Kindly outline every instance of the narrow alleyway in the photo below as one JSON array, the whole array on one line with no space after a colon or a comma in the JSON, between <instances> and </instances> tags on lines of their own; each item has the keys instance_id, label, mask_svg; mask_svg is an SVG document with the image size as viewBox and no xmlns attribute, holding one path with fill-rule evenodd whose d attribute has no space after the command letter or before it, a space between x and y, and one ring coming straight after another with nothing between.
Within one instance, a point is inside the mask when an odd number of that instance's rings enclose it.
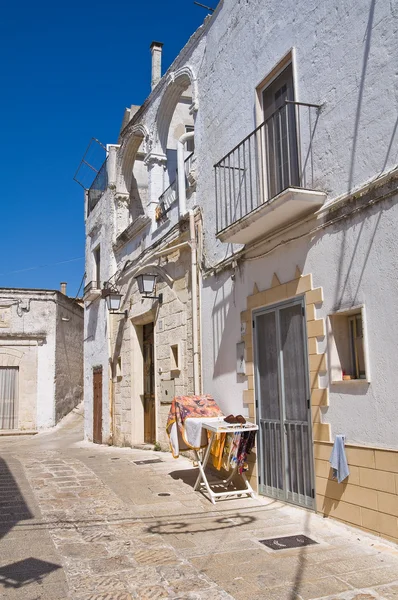
<instances>
[{"instance_id":1,"label":"narrow alleyway","mask_svg":"<svg viewBox=\"0 0 398 600\"><path fill-rule=\"evenodd\" d=\"M82 441L82 415L75 413L59 428L52 432L30 437L0 437L0 597L5 599L42 600L69 599L77 600L184 599L218 600L230 598L250 600L285 600L325 598L336 600L398 599L398 547L305 511L264 499L222 501L215 506L191 488L196 474L189 461L183 458L176 461L164 453L89 445ZM318 543L298 549L271 551L258 540L303 533Z\"/></svg>"}]
</instances>

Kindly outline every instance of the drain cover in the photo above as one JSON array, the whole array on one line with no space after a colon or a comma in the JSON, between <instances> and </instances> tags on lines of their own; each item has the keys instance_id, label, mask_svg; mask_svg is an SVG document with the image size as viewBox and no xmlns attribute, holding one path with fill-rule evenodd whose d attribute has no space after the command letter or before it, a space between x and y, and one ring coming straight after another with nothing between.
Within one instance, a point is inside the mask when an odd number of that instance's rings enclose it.
<instances>
[{"instance_id":1,"label":"drain cover","mask_svg":"<svg viewBox=\"0 0 398 600\"><path fill-rule=\"evenodd\" d=\"M133 463L137 465L141 465L159 463L164 462L160 459L146 459L148 460L133 461Z\"/></svg>"},{"instance_id":2,"label":"drain cover","mask_svg":"<svg viewBox=\"0 0 398 600\"><path fill-rule=\"evenodd\" d=\"M119 457L112 457L111 460L118 460L121 458Z\"/></svg>"},{"instance_id":3,"label":"drain cover","mask_svg":"<svg viewBox=\"0 0 398 600\"><path fill-rule=\"evenodd\" d=\"M304 535L296 535L290 536L277 538L273 538L266 540L259 540L262 544L273 550L279 550L291 548L297 548L315 544L319 543Z\"/></svg>"},{"instance_id":4,"label":"drain cover","mask_svg":"<svg viewBox=\"0 0 398 600\"><path fill-rule=\"evenodd\" d=\"M157 495L161 497L165 497L170 496L172 495L169 493L158 493Z\"/></svg>"}]
</instances>

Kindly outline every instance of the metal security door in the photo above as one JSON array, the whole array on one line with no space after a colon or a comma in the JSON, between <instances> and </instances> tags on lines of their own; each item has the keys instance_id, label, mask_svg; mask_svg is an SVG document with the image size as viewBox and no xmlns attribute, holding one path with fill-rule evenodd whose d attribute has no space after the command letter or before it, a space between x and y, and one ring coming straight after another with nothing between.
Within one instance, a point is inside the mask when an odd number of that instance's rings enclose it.
<instances>
[{"instance_id":1,"label":"metal security door","mask_svg":"<svg viewBox=\"0 0 398 600\"><path fill-rule=\"evenodd\" d=\"M156 438L155 429L155 404L154 381L154 326L153 322L143 326L143 347L144 369L144 441L147 443L154 443Z\"/></svg>"},{"instance_id":2,"label":"metal security door","mask_svg":"<svg viewBox=\"0 0 398 600\"><path fill-rule=\"evenodd\" d=\"M18 367L0 367L0 429L8 429L10 430L18 428Z\"/></svg>"},{"instance_id":3,"label":"metal security door","mask_svg":"<svg viewBox=\"0 0 398 600\"><path fill-rule=\"evenodd\" d=\"M259 489L260 493L308 507L314 508L311 416L306 342L305 305L301 298L266 310L257 312L254 318L256 363L256 399L259 421Z\"/></svg>"},{"instance_id":4,"label":"metal security door","mask_svg":"<svg viewBox=\"0 0 398 600\"><path fill-rule=\"evenodd\" d=\"M102 368L93 369L93 437L93 442L100 444L102 443Z\"/></svg>"}]
</instances>

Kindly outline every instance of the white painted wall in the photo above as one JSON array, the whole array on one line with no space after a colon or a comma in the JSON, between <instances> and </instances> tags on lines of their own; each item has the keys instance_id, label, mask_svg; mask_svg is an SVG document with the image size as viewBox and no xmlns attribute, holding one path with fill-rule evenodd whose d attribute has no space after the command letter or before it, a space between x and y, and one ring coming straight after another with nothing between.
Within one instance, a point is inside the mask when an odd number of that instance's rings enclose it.
<instances>
[{"instance_id":1,"label":"white painted wall","mask_svg":"<svg viewBox=\"0 0 398 600\"><path fill-rule=\"evenodd\" d=\"M398 321L394 298L398 297L398 280L393 274L398 272L398 243L395 233L398 222L398 194L338 225L331 226L311 239L305 237L282 246L263 258L245 263L242 272L236 271L235 283L231 281L231 271L205 280L203 292L203 330L212 334L203 338L203 352L205 391L214 395L226 413L239 413L244 411L242 393L247 387L246 378L236 375L236 343L240 341L240 312L246 309L246 297L252 294L255 282L260 290L270 288L274 271L282 283L294 278L297 264L304 274L312 273L314 287L323 287L324 303L317 308L317 318L326 318L328 314L340 309L364 304L366 309L367 332L370 364L371 384L346 382L330 386L330 407L323 409L323 421L332 425L332 435L345 433L348 442L352 442L397 448L396 392L398 385L398 373L395 367ZM326 338L320 341L318 352L328 351ZM328 381L323 379L322 384L327 385Z\"/></svg>"},{"instance_id":2,"label":"white painted wall","mask_svg":"<svg viewBox=\"0 0 398 600\"><path fill-rule=\"evenodd\" d=\"M324 104L317 127L313 145L314 177L317 189L326 191L330 200L353 189L398 163L397 140L397 97L396 58L398 51L397 21L398 8L388 0L348 3L335 0L331 2L297 1L290 0L282 6L277 0L253 0L249 2L235 1L221 3L208 28L206 39L206 51L199 78L200 102L195 128L198 178L196 200L206 206L204 212L207 252L211 262L222 259L231 249L215 240L215 191L213 166L256 128L255 89L265 77L293 47L295 52L296 101Z\"/></svg>"},{"instance_id":3,"label":"white painted wall","mask_svg":"<svg viewBox=\"0 0 398 600\"><path fill-rule=\"evenodd\" d=\"M3 351L11 348L22 354L14 366L20 366L19 378L24 380L20 387L21 394L27 393L30 399L20 398L20 402L24 412L29 416L30 427L39 429L54 426L56 422L55 397L55 387L57 375L61 375L66 367L64 357L59 357L58 374L55 368L56 356L57 306L59 301L70 308L73 314L81 313L81 308L58 292L45 290L14 289L0 288L0 307L0 311L6 319L0 325L0 346ZM82 348L82 319L80 314L80 319L71 322L70 326L73 330L72 337L80 336L80 352ZM73 386L73 378L79 379L80 374L79 366L71 373ZM60 389L59 400L60 404L64 399ZM29 364L25 362L28 355L32 355ZM61 412L58 417L63 416L65 411ZM25 426L22 418L21 427ZM35 353L31 347L35 345ZM76 396L75 403L80 399ZM34 371L30 368L35 365ZM65 322L64 327L69 327ZM25 381L26 376L30 381Z\"/></svg>"}]
</instances>

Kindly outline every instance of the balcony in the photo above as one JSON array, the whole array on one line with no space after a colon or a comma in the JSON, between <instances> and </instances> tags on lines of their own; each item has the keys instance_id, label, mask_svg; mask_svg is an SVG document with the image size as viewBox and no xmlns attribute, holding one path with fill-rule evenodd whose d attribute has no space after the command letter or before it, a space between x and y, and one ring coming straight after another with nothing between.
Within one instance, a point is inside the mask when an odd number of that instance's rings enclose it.
<instances>
[{"instance_id":1,"label":"balcony","mask_svg":"<svg viewBox=\"0 0 398 600\"><path fill-rule=\"evenodd\" d=\"M92 212L95 207L108 186L107 160L105 160L97 174L88 192L87 216Z\"/></svg>"},{"instance_id":2,"label":"balcony","mask_svg":"<svg viewBox=\"0 0 398 600\"><path fill-rule=\"evenodd\" d=\"M159 198L159 204L156 211L156 220L160 225L168 219L167 214L173 207L173 206L178 199L178 189L177 180L174 180ZM195 161L196 157L193 151L184 161L184 165L186 185L187 190L195 184L196 180Z\"/></svg>"},{"instance_id":3,"label":"balcony","mask_svg":"<svg viewBox=\"0 0 398 600\"><path fill-rule=\"evenodd\" d=\"M301 103L286 100L272 115L215 165L216 195L216 217L217 236L222 242L248 244L317 211L325 202L326 196L324 192L315 190L313 182L313 140L319 116L320 105Z\"/></svg>"},{"instance_id":4,"label":"balcony","mask_svg":"<svg viewBox=\"0 0 398 600\"><path fill-rule=\"evenodd\" d=\"M90 281L84 288L84 293L83 297L84 301L92 301L96 299L101 296L101 294L100 283L95 281Z\"/></svg>"}]
</instances>

